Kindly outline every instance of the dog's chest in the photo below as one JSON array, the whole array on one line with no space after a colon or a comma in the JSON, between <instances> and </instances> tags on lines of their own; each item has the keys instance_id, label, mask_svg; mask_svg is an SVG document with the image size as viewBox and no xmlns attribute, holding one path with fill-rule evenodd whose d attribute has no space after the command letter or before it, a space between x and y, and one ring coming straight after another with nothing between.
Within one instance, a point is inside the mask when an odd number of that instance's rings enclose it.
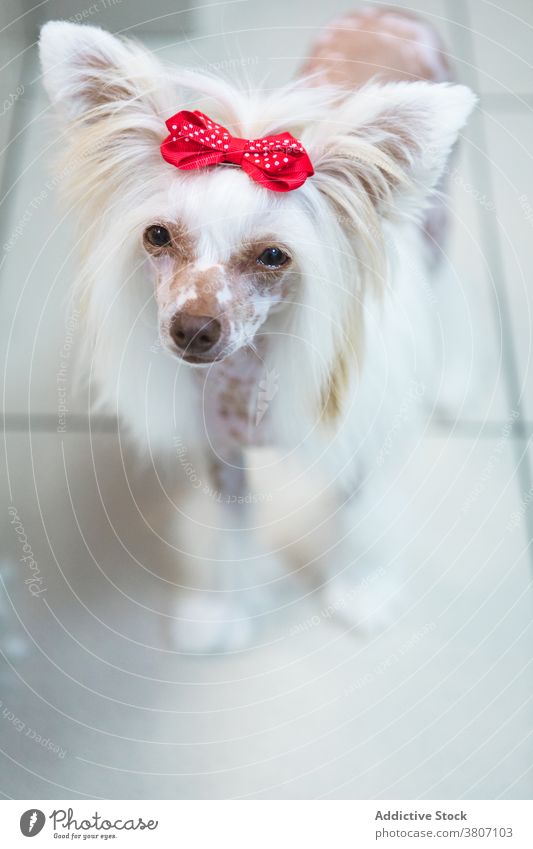
<instances>
[{"instance_id":1,"label":"dog's chest","mask_svg":"<svg viewBox=\"0 0 533 849\"><path fill-rule=\"evenodd\" d=\"M207 372L197 372L199 385L201 408L203 419L199 425L205 430L205 435L215 452L223 456L239 448L264 445L269 443L269 398L273 393L274 387L269 386L269 374L259 355L249 350L241 351L210 368Z\"/></svg>"}]
</instances>

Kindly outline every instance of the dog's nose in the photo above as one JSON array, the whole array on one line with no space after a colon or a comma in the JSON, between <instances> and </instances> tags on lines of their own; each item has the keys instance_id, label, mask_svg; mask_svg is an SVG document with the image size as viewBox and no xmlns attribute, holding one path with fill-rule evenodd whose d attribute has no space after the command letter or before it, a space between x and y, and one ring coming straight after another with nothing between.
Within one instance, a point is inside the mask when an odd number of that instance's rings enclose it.
<instances>
[{"instance_id":1,"label":"dog's nose","mask_svg":"<svg viewBox=\"0 0 533 849\"><path fill-rule=\"evenodd\" d=\"M173 318L170 328L170 334L178 348L188 354L194 355L208 352L219 340L221 332L221 325L217 319L207 316L201 316L184 313L177 313Z\"/></svg>"}]
</instances>

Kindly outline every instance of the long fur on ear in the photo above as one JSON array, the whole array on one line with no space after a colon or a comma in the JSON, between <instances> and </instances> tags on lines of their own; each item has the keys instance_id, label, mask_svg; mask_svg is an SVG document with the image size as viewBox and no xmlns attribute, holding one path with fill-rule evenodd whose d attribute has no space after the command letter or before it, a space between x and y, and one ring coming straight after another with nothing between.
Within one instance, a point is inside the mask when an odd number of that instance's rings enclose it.
<instances>
[{"instance_id":1,"label":"long fur on ear","mask_svg":"<svg viewBox=\"0 0 533 849\"><path fill-rule=\"evenodd\" d=\"M394 215L398 212L420 212L442 173L451 150L476 101L474 94L466 86L443 83L410 82L380 85L373 82L348 97L343 97L332 106L318 126L310 127L302 140L311 152L315 167L317 184L349 216L358 217L353 205L360 205L362 192L369 198L380 215Z\"/></svg>"},{"instance_id":2,"label":"long fur on ear","mask_svg":"<svg viewBox=\"0 0 533 849\"><path fill-rule=\"evenodd\" d=\"M152 53L134 42L120 39L97 27L78 25L63 21L52 21L44 25L41 31L39 45L44 84L50 99L63 120L83 119L88 122L96 120L113 110L118 111L127 106L128 110L144 112L148 109L156 114L161 106L158 97L158 87L153 84L164 75L162 68Z\"/></svg>"},{"instance_id":3,"label":"long fur on ear","mask_svg":"<svg viewBox=\"0 0 533 849\"><path fill-rule=\"evenodd\" d=\"M205 100L226 123L237 125L245 111L246 96L221 79L209 74L200 74L182 69L165 69L151 52L136 42L119 38L97 27L54 21L42 27L39 45L44 84L65 135L58 170L69 179L60 181L65 195L84 199L83 212L89 220L111 200L115 190L130 197L132 205L136 202L135 191L145 198L151 176L156 180L169 171L160 154L160 143L166 135L165 119L179 108L200 108Z\"/></svg>"},{"instance_id":4,"label":"long fur on ear","mask_svg":"<svg viewBox=\"0 0 533 849\"><path fill-rule=\"evenodd\" d=\"M44 86L60 118L66 121L80 119L86 122L95 121L112 111L128 110L151 111L163 119L174 113L180 104L187 100L187 92L215 101L229 123L238 123L246 98L219 76L178 68L165 68L152 53L134 40L115 36L101 28L62 21L51 21L44 25L40 33L39 46Z\"/></svg>"},{"instance_id":5,"label":"long fur on ear","mask_svg":"<svg viewBox=\"0 0 533 849\"><path fill-rule=\"evenodd\" d=\"M111 199L115 190L127 195L132 182L132 174L158 164L159 147L164 131L163 116L167 107L163 98L169 87L164 85L165 72L151 52L132 42L123 41L96 27L78 25L66 22L49 22L42 28L39 46L45 87L56 112L63 135L58 170L63 177L60 184L67 197L73 196L78 203L83 198L82 209L78 208L81 226L86 229L105 205L105 198Z\"/></svg>"}]
</instances>

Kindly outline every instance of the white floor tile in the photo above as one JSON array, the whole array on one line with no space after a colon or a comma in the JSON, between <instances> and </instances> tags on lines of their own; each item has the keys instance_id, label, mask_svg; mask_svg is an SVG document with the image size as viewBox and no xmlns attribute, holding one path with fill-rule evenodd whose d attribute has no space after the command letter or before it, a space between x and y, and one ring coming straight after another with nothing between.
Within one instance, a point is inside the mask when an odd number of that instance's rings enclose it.
<instances>
[{"instance_id":1,"label":"white floor tile","mask_svg":"<svg viewBox=\"0 0 533 849\"><path fill-rule=\"evenodd\" d=\"M124 798L202 798L248 796L266 798L350 797L443 798L531 797L533 776L525 774L533 752L531 735L531 582L513 444L508 440L427 439L412 459L403 481L406 575L401 603L387 630L371 637L349 633L322 613L315 598L293 602L281 613L269 615L254 649L226 657L189 658L173 654L164 635L165 614L171 615L174 558L147 523L165 534L154 477L122 462L114 438L97 437L91 455L86 436L68 436L62 444L57 436L33 436L31 455L27 436L10 435L6 444L15 506L46 581L47 593L41 598L30 598L14 527L5 527L3 630L8 662L2 669L2 700L15 717L60 748L54 754L6 722L0 723L3 750L20 765L10 763L2 789L13 795L56 798L61 786L66 794ZM123 467L144 520L134 506Z\"/></svg>"},{"instance_id":2,"label":"white floor tile","mask_svg":"<svg viewBox=\"0 0 533 849\"><path fill-rule=\"evenodd\" d=\"M24 79L24 75L22 70L25 51L25 43L17 39L10 41L5 39L0 41L0 176L3 180L3 195L0 199L0 208L4 213L6 200L5 191L9 187L11 175L5 173L5 166L9 159L9 152L14 126L14 117L17 110L28 96L28 81Z\"/></svg>"},{"instance_id":3,"label":"white floor tile","mask_svg":"<svg viewBox=\"0 0 533 849\"><path fill-rule=\"evenodd\" d=\"M58 412L58 376L62 362L67 360L69 408L73 411L84 407L72 397L70 364L73 359L77 335L76 318L68 309L68 296L74 265L72 256L74 245L68 212L60 209L57 196L58 182L53 173L51 163L58 150L58 133L51 125L46 99L42 95L25 104L25 125L17 141L19 169L11 184L13 194L9 220L3 231L3 261L1 273L2 285L0 292L0 352L5 383L5 409L9 412ZM69 356L61 356L64 348Z\"/></svg>"},{"instance_id":4,"label":"white floor tile","mask_svg":"<svg viewBox=\"0 0 533 849\"><path fill-rule=\"evenodd\" d=\"M488 111L486 116L487 148L486 155L493 181L500 246L511 315L510 342L517 361L517 379L525 418L529 423L533 422L533 370L531 344L533 321L533 306L531 294L531 268L533 260L533 163L529 142L533 128L533 117L525 113L497 113Z\"/></svg>"},{"instance_id":5,"label":"white floor tile","mask_svg":"<svg viewBox=\"0 0 533 849\"><path fill-rule=\"evenodd\" d=\"M482 0L482 2L469 2L470 20L474 49L474 54L471 60L477 71L482 92L529 93L533 92L533 64L531 60L531 45L533 37L533 7L529 0L510 0L504 4L493 3Z\"/></svg>"}]
</instances>

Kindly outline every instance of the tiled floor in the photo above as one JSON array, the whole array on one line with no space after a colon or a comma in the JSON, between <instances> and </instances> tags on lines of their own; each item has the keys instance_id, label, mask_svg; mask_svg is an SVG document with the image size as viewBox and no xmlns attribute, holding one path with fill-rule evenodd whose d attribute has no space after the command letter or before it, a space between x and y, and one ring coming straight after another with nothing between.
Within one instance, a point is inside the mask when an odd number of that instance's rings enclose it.
<instances>
[{"instance_id":1,"label":"tiled floor","mask_svg":"<svg viewBox=\"0 0 533 849\"><path fill-rule=\"evenodd\" d=\"M388 629L368 637L350 634L321 613L317 598L286 588L283 605L265 618L253 649L225 657L191 658L174 653L166 635L177 574L175 553L164 537L169 512L154 473L140 469L111 422L90 416L84 392L69 395L70 418L66 434L56 433L58 356L67 336L65 301L73 266L69 248L69 220L60 213L47 165L57 143L49 125L34 53L23 41L0 46L0 62L8 62L2 97L24 89L0 118L0 145L11 139L2 163L2 252L0 262L0 349L6 430L0 467L2 485L0 585L0 794L16 798L109 797L122 798L245 797L532 798L533 780L532 485L530 434L533 424L530 279L533 256L533 171L531 157L533 82L530 50L533 8L527 0L510 0L503 9L485 0L406 2L397 5L423 10L445 36L460 77L480 94L480 104L449 170L455 222L447 257L455 273L458 313L472 352L462 365L468 390L458 416L434 422L404 474L405 597ZM217 61L231 75L232 60L240 56L250 76L274 84L296 68L317 27L353 2L247 2L205 8L198 16L198 31L186 44L150 39L162 56L199 68ZM8 506L16 509L49 591L35 599L28 592L18 539L9 523ZM311 550L327 543L325 538L312 540ZM282 523L271 534L283 540Z\"/></svg>"}]
</instances>

